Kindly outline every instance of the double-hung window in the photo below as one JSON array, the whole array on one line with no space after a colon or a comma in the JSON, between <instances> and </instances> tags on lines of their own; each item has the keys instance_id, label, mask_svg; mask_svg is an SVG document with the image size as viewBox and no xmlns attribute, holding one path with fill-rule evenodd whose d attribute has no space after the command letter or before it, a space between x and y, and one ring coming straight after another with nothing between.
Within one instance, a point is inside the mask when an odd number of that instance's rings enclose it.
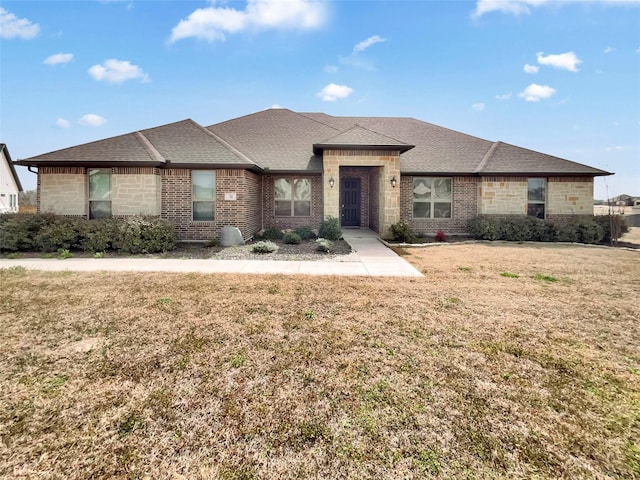
<instances>
[{"instance_id":1,"label":"double-hung window","mask_svg":"<svg viewBox=\"0 0 640 480\"><path fill-rule=\"evenodd\" d=\"M543 219L545 218L546 182L544 178L529 178L528 181L527 215Z\"/></svg>"},{"instance_id":2,"label":"double-hung window","mask_svg":"<svg viewBox=\"0 0 640 480\"><path fill-rule=\"evenodd\" d=\"M192 209L194 221L213 221L215 218L215 171L192 171Z\"/></svg>"},{"instance_id":3,"label":"double-hung window","mask_svg":"<svg viewBox=\"0 0 640 480\"><path fill-rule=\"evenodd\" d=\"M111 190L111 171L108 169L91 169L88 171L89 183L89 218L91 219L111 217L112 213Z\"/></svg>"},{"instance_id":4,"label":"double-hung window","mask_svg":"<svg viewBox=\"0 0 640 480\"><path fill-rule=\"evenodd\" d=\"M413 218L452 218L452 178L428 177L415 177L413 180Z\"/></svg>"},{"instance_id":5,"label":"double-hung window","mask_svg":"<svg viewBox=\"0 0 640 480\"><path fill-rule=\"evenodd\" d=\"M311 216L311 183L310 179L294 179L280 178L275 180L275 216Z\"/></svg>"}]
</instances>

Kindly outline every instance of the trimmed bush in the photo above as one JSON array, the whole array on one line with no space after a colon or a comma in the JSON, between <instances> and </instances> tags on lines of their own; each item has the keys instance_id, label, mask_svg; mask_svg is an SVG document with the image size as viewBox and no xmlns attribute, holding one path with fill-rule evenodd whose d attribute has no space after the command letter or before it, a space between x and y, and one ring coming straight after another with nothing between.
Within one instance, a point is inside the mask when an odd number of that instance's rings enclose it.
<instances>
[{"instance_id":1,"label":"trimmed bush","mask_svg":"<svg viewBox=\"0 0 640 480\"><path fill-rule=\"evenodd\" d=\"M92 252L103 252L112 248L112 241L117 233L117 223L111 219L98 219L80 223L80 237L79 246L83 251Z\"/></svg>"},{"instance_id":2,"label":"trimmed bush","mask_svg":"<svg viewBox=\"0 0 640 480\"><path fill-rule=\"evenodd\" d=\"M618 237L628 230L625 220L619 216L580 216L569 222L557 223L547 220L538 219L531 216L511 216L504 218L490 218L478 216L469 220L467 227L472 237L477 239L486 240L561 242L576 242L590 244L597 244L611 241L611 230Z\"/></svg>"},{"instance_id":3,"label":"trimmed bush","mask_svg":"<svg viewBox=\"0 0 640 480\"><path fill-rule=\"evenodd\" d=\"M316 235L314 231L312 230L310 226L301 226L295 229L294 232L295 233L303 240L315 239Z\"/></svg>"},{"instance_id":4,"label":"trimmed bush","mask_svg":"<svg viewBox=\"0 0 640 480\"><path fill-rule=\"evenodd\" d=\"M302 240L300 236L294 232L288 232L284 234L283 238L283 242L286 244L298 244L302 243Z\"/></svg>"},{"instance_id":5,"label":"trimmed bush","mask_svg":"<svg viewBox=\"0 0 640 480\"><path fill-rule=\"evenodd\" d=\"M112 243L115 248L124 252L135 254L140 253L154 253L172 250L175 246L177 239L175 229L172 223L168 221L154 217L147 217L138 216L123 218L116 229L116 236Z\"/></svg>"},{"instance_id":6,"label":"trimmed bush","mask_svg":"<svg viewBox=\"0 0 640 480\"><path fill-rule=\"evenodd\" d=\"M255 244L252 249L252 252L257 253L263 254L276 252L279 248L276 244L268 240L264 240L266 241L261 241Z\"/></svg>"},{"instance_id":7,"label":"trimmed bush","mask_svg":"<svg viewBox=\"0 0 640 480\"><path fill-rule=\"evenodd\" d=\"M339 220L334 217L329 217L322 221L320 225L318 233L318 237L333 241L339 240L342 236Z\"/></svg>"},{"instance_id":8,"label":"trimmed bush","mask_svg":"<svg viewBox=\"0 0 640 480\"><path fill-rule=\"evenodd\" d=\"M282 239L284 235L283 231L279 228L274 226L267 228L262 235L262 238L273 241Z\"/></svg>"},{"instance_id":9,"label":"trimmed bush","mask_svg":"<svg viewBox=\"0 0 640 480\"><path fill-rule=\"evenodd\" d=\"M391 225L389 228L390 233L392 234L393 240L405 243L413 243L415 240L415 236L410 225L402 221Z\"/></svg>"},{"instance_id":10,"label":"trimmed bush","mask_svg":"<svg viewBox=\"0 0 640 480\"><path fill-rule=\"evenodd\" d=\"M80 222L84 220L61 217L55 217L51 222L41 227L34 239L34 247L43 252L56 252L61 249L66 250L79 247L81 237L80 230L81 229Z\"/></svg>"},{"instance_id":11,"label":"trimmed bush","mask_svg":"<svg viewBox=\"0 0 640 480\"><path fill-rule=\"evenodd\" d=\"M173 223L156 217L136 217L89 220L82 218L71 218L49 214L13 214L9 215L0 215L0 251L40 250L46 252L77 249L92 252L105 251L110 249L133 253L151 253L167 251L175 248L177 238Z\"/></svg>"},{"instance_id":12,"label":"trimmed bush","mask_svg":"<svg viewBox=\"0 0 640 480\"><path fill-rule=\"evenodd\" d=\"M330 252L332 245L331 241L328 240L324 238L318 238L316 241L316 250L321 252L328 253Z\"/></svg>"},{"instance_id":13,"label":"trimmed bush","mask_svg":"<svg viewBox=\"0 0 640 480\"><path fill-rule=\"evenodd\" d=\"M31 214L18 213L14 214L0 214L0 251L21 251L37 249L35 241L37 235L42 227L53 222L56 216L51 214Z\"/></svg>"}]
</instances>

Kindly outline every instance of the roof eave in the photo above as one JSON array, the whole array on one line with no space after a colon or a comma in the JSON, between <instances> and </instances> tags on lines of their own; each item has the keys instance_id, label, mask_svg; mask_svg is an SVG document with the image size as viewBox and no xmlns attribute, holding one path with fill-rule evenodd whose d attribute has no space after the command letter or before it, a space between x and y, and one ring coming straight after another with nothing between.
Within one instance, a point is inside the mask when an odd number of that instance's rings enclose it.
<instances>
[{"instance_id":1,"label":"roof eave","mask_svg":"<svg viewBox=\"0 0 640 480\"><path fill-rule=\"evenodd\" d=\"M230 164L208 163L184 163L172 162L169 160L162 168L173 168L196 169L202 170L225 169L244 169L262 173L265 169L253 163L236 163Z\"/></svg>"},{"instance_id":2,"label":"roof eave","mask_svg":"<svg viewBox=\"0 0 640 480\"><path fill-rule=\"evenodd\" d=\"M165 164L164 162L150 161L140 161L136 162L126 161L60 161L42 160L22 159L14 162L16 165L36 167L83 167L99 168L122 167L161 167Z\"/></svg>"},{"instance_id":3,"label":"roof eave","mask_svg":"<svg viewBox=\"0 0 640 480\"><path fill-rule=\"evenodd\" d=\"M495 171L484 171L482 172L476 172L475 175L482 176L516 176L523 177L521 176L538 177L585 177L608 176L613 175L613 172L600 171L592 172L549 172L551 171L543 172L531 172L521 171L517 172Z\"/></svg>"},{"instance_id":4,"label":"roof eave","mask_svg":"<svg viewBox=\"0 0 640 480\"><path fill-rule=\"evenodd\" d=\"M380 145L350 144L325 144L322 143L318 144L313 144L313 150L314 154L318 154L322 152L326 149L347 150L364 150L387 151L399 151L399 153L403 153L414 148L416 146L407 144L403 145Z\"/></svg>"},{"instance_id":5,"label":"roof eave","mask_svg":"<svg viewBox=\"0 0 640 480\"><path fill-rule=\"evenodd\" d=\"M18 163L12 161L7 145L3 143L2 145L2 149L5 153L6 157L10 170L15 182L19 192L23 192L24 191L19 179L17 172L14 165Z\"/></svg>"}]
</instances>

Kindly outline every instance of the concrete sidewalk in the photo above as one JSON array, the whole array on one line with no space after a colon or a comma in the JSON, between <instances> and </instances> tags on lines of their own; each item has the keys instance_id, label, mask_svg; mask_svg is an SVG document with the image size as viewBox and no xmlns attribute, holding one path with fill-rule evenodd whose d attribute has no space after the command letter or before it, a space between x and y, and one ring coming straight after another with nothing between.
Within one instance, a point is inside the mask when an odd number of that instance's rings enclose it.
<instances>
[{"instance_id":1,"label":"concrete sidewalk","mask_svg":"<svg viewBox=\"0 0 640 480\"><path fill-rule=\"evenodd\" d=\"M379 241L377 234L367 229L349 229L343 231L343 237L351 246L354 252L343 261L338 260L328 261L296 261L248 260L182 259L111 258L96 259L92 258L46 259L31 258L27 259L0 259L0 268L9 268L19 266L32 270L55 271L122 271L145 272L178 272L260 274L294 274L317 275L422 277L419 271Z\"/></svg>"}]
</instances>

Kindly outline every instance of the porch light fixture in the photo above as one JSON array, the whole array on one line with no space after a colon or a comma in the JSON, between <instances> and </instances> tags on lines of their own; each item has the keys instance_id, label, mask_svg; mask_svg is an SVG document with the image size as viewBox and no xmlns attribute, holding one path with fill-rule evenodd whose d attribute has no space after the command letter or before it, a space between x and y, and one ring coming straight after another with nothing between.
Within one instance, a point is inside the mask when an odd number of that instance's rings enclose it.
<instances>
[{"instance_id":1,"label":"porch light fixture","mask_svg":"<svg viewBox=\"0 0 640 480\"><path fill-rule=\"evenodd\" d=\"M331 188L333 188L335 184L335 182L332 176L329 180L330 189Z\"/></svg>"},{"instance_id":2,"label":"porch light fixture","mask_svg":"<svg viewBox=\"0 0 640 480\"><path fill-rule=\"evenodd\" d=\"M397 184L397 180L396 179L394 175L390 181L392 188L395 188Z\"/></svg>"}]
</instances>

